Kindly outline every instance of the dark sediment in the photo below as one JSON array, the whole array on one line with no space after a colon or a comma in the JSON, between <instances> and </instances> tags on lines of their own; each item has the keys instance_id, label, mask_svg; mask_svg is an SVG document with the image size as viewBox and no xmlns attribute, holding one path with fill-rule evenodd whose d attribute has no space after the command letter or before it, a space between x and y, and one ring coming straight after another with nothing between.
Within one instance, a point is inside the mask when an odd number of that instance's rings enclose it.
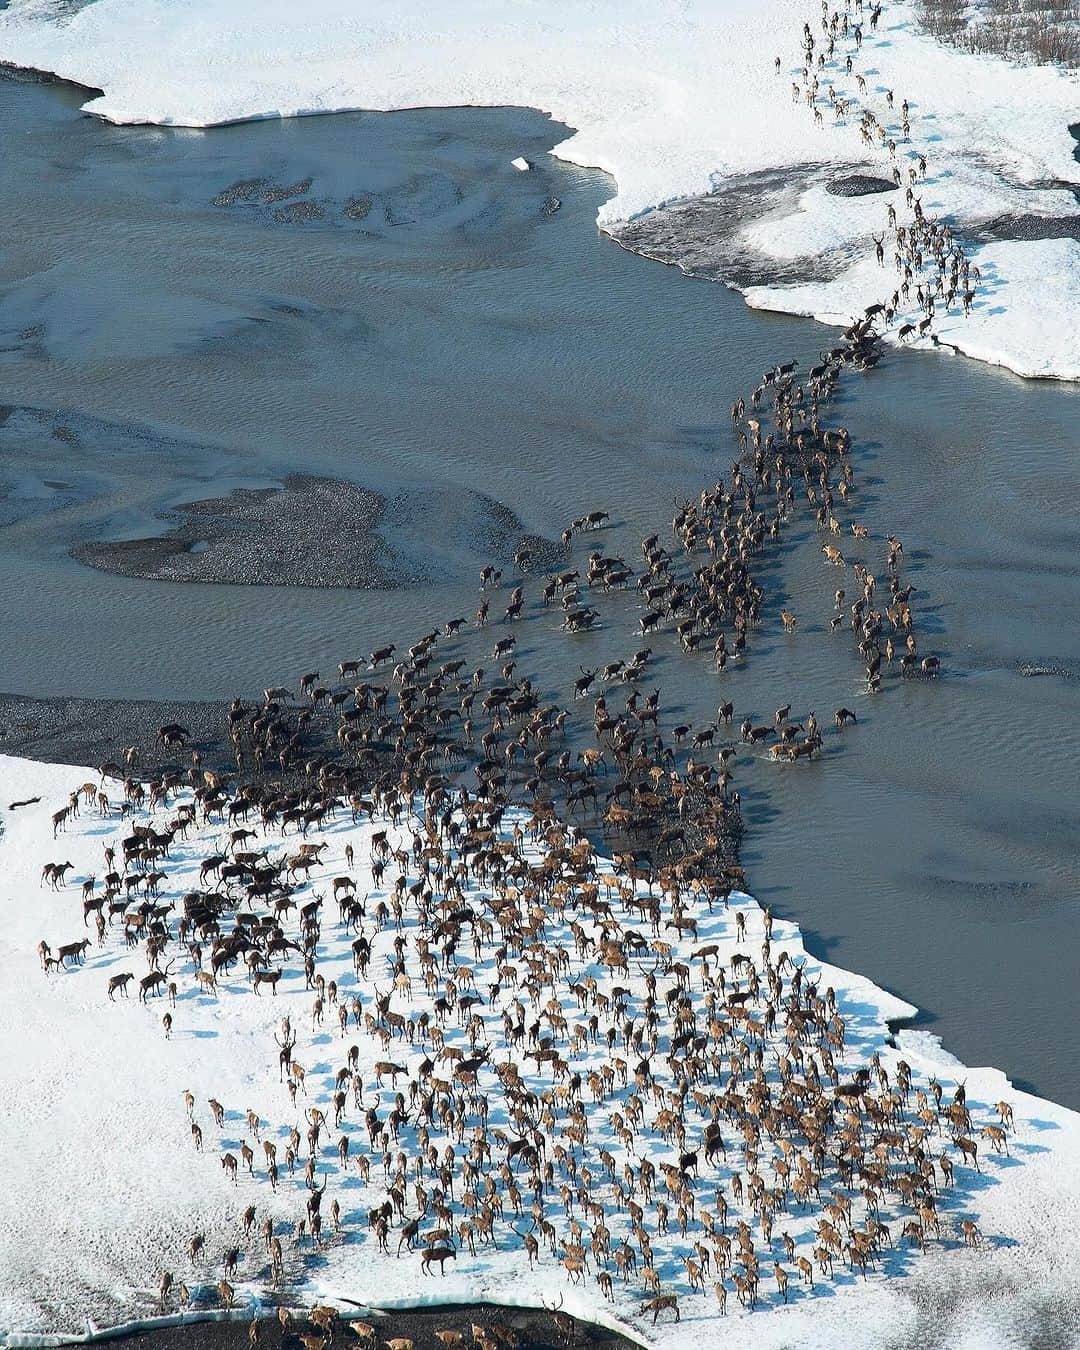
<instances>
[{"instance_id":1,"label":"dark sediment","mask_svg":"<svg viewBox=\"0 0 1080 1350\"><path fill-rule=\"evenodd\" d=\"M855 174L829 180L825 188L831 195L843 197L854 197L896 191L897 187L893 181L873 175Z\"/></svg>"},{"instance_id":2,"label":"dark sediment","mask_svg":"<svg viewBox=\"0 0 1080 1350\"><path fill-rule=\"evenodd\" d=\"M1039 216L1031 214L1001 216L969 231L971 237L978 242L1009 241L1037 241L1051 239L1072 239L1080 241L1080 215L1054 216Z\"/></svg>"},{"instance_id":3,"label":"dark sediment","mask_svg":"<svg viewBox=\"0 0 1080 1350\"><path fill-rule=\"evenodd\" d=\"M212 204L219 207L229 207L244 202L262 199L264 191L268 189L268 183L265 178L258 177L238 180L217 194L212 200Z\"/></svg>"},{"instance_id":4,"label":"dark sediment","mask_svg":"<svg viewBox=\"0 0 1080 1350\"><path fill-rule=\"evenodd\" d=\"M104 91L94 86L82 85L76 81L59 76L53 72L20 66L4 61L0 61L0 78L14 83L40 85L53 85L72 90L83 97L89 99L103 96ZM95 0L65 0L63 12L69 18Z\"/></svg>"},{"instance_id":5,"label":"dark sediment","mask_svg":"<svg viewBox=\"0 0 1080 1350\"><path fill-rule=\"evenodd\" d=\"M290 202L272 212L275 222L287 224L300 224L313 221L322 221L325 217L326 213L316 202L310 201Z\"/></svg>"},{"instance_id":6,"label":"dark sediment","mask_svg":"<svg viewBox=\"0 0 1080 1350\"><path fill-rule=\"evenodd\" d=\"M753 286L826 282L841 274L851 263L850 251L842 248L818 254L779 259L759 253L746 238L748 225L774 214L787 215L797 210L799 197L809 188L822 183L829 195L852 198L898 191L892 180L858 171L835 173L816 163L778 170L766 170L725 180L712 193L659 207L611 229L610 235L618 244L647 258L679 267L687 275L722 282L743 290ZM1080 215L1042 215L1023 213L1001 216L986 222L965 222L953 226L959 237L975 243L1080 238ZM1077 191L1072 184L1059 182L1036 186Z\"/></svg>"},{"instance_id":7,"label":"dark sediment","mask_svg":"<svg viewBox=\"0 0 1080 1350\"><path fill-rule=\"evenodd\" d=\"M0 404L0 527L39 520L33 544L62 551L96 570L147 580L395 591L402 588L472 578L483 563L508 566L521 545L531 552L530 572L562 567L565 552L550 540L526 533L522 520L508 505L468 486L444 479L424 482L371 476L360 482L311 474L279 474L244 451L175 438L153 426L113 422L72 411ZM251 484L215 498L194 496L222 478ZM272 314L303 315L302 308L277 300L266 307ZM162 467L168 465L189 501L171 505L181 493ZM108 538L109 531L142 529L137 538ZM156 504L160 527L144 523ZM138 511L139 526L128 524L133 503ZM69 528L78 511L77 534Z\"/></svg>"},{"instance_id":8,"label":"dark sediment","mask_svg":"<svg viewBox=\"0 0 1080 1350\"><path fill-rule=\"evenodd\" d=\"M787 214L795 210L800 196L809 188L824 181L825 167L817 163L777 170L767 170L726 179L711 194L666 205L611 229L611 237L623 247L649 258L679 267L685 274L741 287L788 282L829 281L850 265L850 259L844 251L779 260L760 253L745 238L747 226L774 213Z\"/></svg>"},{"instance_id":9,"label":"dark sediment","mask_svg":"<svg viewBox=\"0 0 1080 1350\"><path fill-rule=\"evenodd\" d=\"M223 188L210 199L212 205L222 208L241 208L277 225L298 225L320 222L330 225L367 220L377 202L380 208L368 224L376 227L410 225L426 222L449 210L456 210L466 199L466 190L454 177L439 173L421 172L411 176L392 190L374 193L359 188L342 199L338 185L320 181L321 192L317 201L307 197L316 181L310 175L291 183L281 184L264 177L243 177ZM557 198L549 197L542 208L549 214L560 206Z\"/></svg>"},{"instance_id":10,"label":"dark sediment","mask_svg":"<svg viewBox=\"0 0 1080 1350\"><path fill-rule=\"evenodd\" d=\"M281 488L235 490L226 497L186 503L161 518L182 517L182 524L164 536L131 540L86 542L71 550L77 560L101 570L145 579L261 585L340 586L388 588L418 580L395 567L393 555L374 532L385 503L379 495L357 485L296 475L288 477Z\"/></svg>"},{"instance_id":11,"label":"dark sediment","mask_svg":"<svg viewBox=\"0 0 1080 1350\"><path fill-rule=\"evenodd\" d=\"M180 524L162 536L125 540L100 540L76 544L71 553L78 561L103 571L142 579L211 583L389 590L439 581L462 571L461 551L482 551L485 560L508 563L521 543L531 549L537 567L557 566L562 556L551 541L524 534L521 520L506 505L469 490L403 490L388 498L364 486L333 479L290 474L280 487L235 490L226 497L187 503L161 515L162 520L180 519ZM386 536L401 542L392 548Z\"/></svg>"},{"instance_id":12,"label":"dark sediment","mask_svg":"<svg viewBox=\"0 0 1080 1350\"><path fill-rule=\"evenodd\" d=\"M116 759L122 746L134 745L140 747L136 768L141 772L151 772L179 762L189 763L191 750L199 750L207 767L232 767L232 759L225 733L227 705L215 702L155 701L64 697L44 698L0 694L0 753L45 762L92 766ZM175 721L192 731L187 753L158 747L157 728Z\"/></svg>"},{"instance_id":13,"label":"dark sediment","mask_svg":"<svg viewBox=\"0 0 1080 1350\"><path fill-rule=\"evenodd\" d=\"M489 1327L496 1323L511 1327L518 1336L520 1350L567 1350L567 1337L560 1335L550 1314L542 1309L518 1309L481 1304L399 1311L375 1318L360 1304L354 1313L344 1308L342 1318L354 1317L376 1325L378 1344L396 1336L411 1339L417 1350L444 1350L435 1333L438 1329L462 1331L466 1345L473 1345L472 1324ZM249 1350L249 1322L236 1320L195 1322L186 1325L136 1332L115 1338L115 1343L127 1350ZM636 1343L614 1331L591 1324L576 1321L573 1345L581 1348L602 1347L606 1350L627 1350ZM275 1320L261 1323L258 1345L290 1350L302 1350L296 1332L308 1329L300 1315L283 1337ZM351 1332L339 1325L333 1344L359 1344Z\"/></svg>"},{"instance_id":14,"label":"dark sediment","mask_svg":"<svg viewBox=\"0 0 1080 1350\"><path fill-rule=\"evenodd\" d=\"M267 188L263 194L263 200L269 203L274 203L288 200L289 198L306 194L311 188L313 181L312 177L307 177L293 184L281 186L273 185Z\"/></svg>"},{"instance_id":15,"label":"dark sediment","mask_svg":"<svg viewBox=\"0 0 1080 1350\"><path fill-rule=\"evenodd\" d=\"M303 195L309 192L314 180L310 176L291 184L274 184L264 177L254 177L237 180L212 197L212 205L223 208L249 203L275 205ZM321 210L318 218L323 217Z\"/></svg>"}]
</instances>

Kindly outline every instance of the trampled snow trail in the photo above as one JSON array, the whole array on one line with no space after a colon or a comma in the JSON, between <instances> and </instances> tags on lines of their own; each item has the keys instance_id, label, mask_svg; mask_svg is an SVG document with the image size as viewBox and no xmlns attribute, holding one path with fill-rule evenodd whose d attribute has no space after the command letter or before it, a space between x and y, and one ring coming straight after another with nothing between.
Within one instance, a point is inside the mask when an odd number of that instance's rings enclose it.
<instances>
[{"instance_id":1,"label":"trampled snow trail","mask_svg":"<svg viewBox=\"0 0 1080 1350\"><path fill-rule=\"evenodd\" d=\"M735 240L768 263L803 259L828 281L755 286L751 303L846 322L881 289L865 261L884 222L884 199L833 196L824 185L837 169L882 173L888 161L861 142L857 118L864 107L883 116L887 89L911 107L911 137L898 145L903 160L922 152L930 164L923 201L928 217L952 224L959 235L1005 216L1075 216L1078 173L1068 126L1076 118L1078 80L1050 67L1021 67L948 49L918 30L910 4L888 4L875 33L867 29L851 76L844 70L844 45L818 75L851 103L848 116L834 125L831 108L819 127L788 91L802 70L802 23L820 35L820 10L806 0L599 0L571 4L553 0L500 12L476 0L452 0L433 13L421 0L372 0L359 11L352 0L265 0L186 0L100 0L58 23L49 0L18 0L0 16L0 59L46 70L103 91L84 106L110 121L202 126L241 119L363 108L517 104L539 107L577 129L554 153L572 162L599 167L614 175L618 190L599 215L608 228L661 204L708 192L734 175L818 165L806 189ZM1080 379L1080 242L1065 239L998 241L973 250L987 283L971 318L953 315L935 329L943 343L1027 375Z\"/></svg>"},{"instance_id":2,"label":"trampled snow trail","mask_svg":"<svg viewBox=\"0 0 1080 1350\"><path fill-rule=\"evenodd\" d=\"M489 1167L506 1206L495 1226L498 1249L480 1238L473 1258L464 1242L445 1279L421 1277L417 1253L398 1254L401 1219L389 1227L389 1255L379 1255L367 1214L388 1195L382 1147L370 1148L366 1111L386 1124L395 1089L381 1059L447 1082L449 1104L462 1058L486 1043L492 1052L475 1086L490 1102L489 1139L514 1138L504 1091L510 1062L530 1090L548 1093L554 1120L543 1125L555 1182L544 1209L561 1243L572 1237L557 1187L564 1185L586 1246L601 1220L572 1197L582 1183L603 1209L613 1248L634 1228L616 1193L626 1165L652 1160L660 1178L680 1149L659 1118L674 1102L664 1018L652 1069L662 1094L633 1081L634 1050L603 1035L614 999L641 1028L652 973L661 1005L678 1007L679 961L690 968L685 992L699 1008L705 995L697 949L716 945L710 972L727 971L727 996L766 980L764 917L752 897L734 894L727 910L692 899L697 935L637 922L645 945L626 971L600 967L569 925L599 933L603 916L545 905L544 947L567 950L568 961L534 1008L524 986L542 946L499 954L484 938L477 958L466 930L454 964L429 979L409 889L419 883L411 820L352 823L346 810L306 840L328 845L295 900L324 895L317 973L336 982L337 1005L326 990L321 1023L295 956L286 964L277 995L254 993L242 962L220 973L216 992L197 983L192 962L174 941L162 961L177 998L106 997L110 977L148 970L141 943L127 947L117 920L99 947L82 921L81 884L145 815L125 820L87 808L54 839L50 817L95 771L2 758L3 803L41 796L39 804L4 811L0 841L0 1037L6 1096L0 1126L0 1325L7 1333L75 1332L153 1315L160 1271L187 1280L197 1305L212 1306L226 1248L242 1250L233 1283L241 1305L269 1294L269 1261L259 1230L268 1217L282 1242L287 1280L304 1300L346 1298L387 1307L483 1299L535 1305L563 1294L568 1311L617 1324L659 1344L839 1346L1020 1344L1050 1316L1062 1330L1080 1325L1080 1281L1071 1258L1080 1230L1080 1116L1014 1090L998 1071L965 1069L924 1033L889 1034L887 1024L916 1010L863 979L807 956L795 925L774 923L770 960L785 952L785 1000L796 968L824 1001L831 987L845 1032L836 1067L845 1083L876 1054L893 1085L903 1058L924 1094L936 1077L947 1104L963 1080L983 1171L967 1166L945 1132L928 1131L927 1151L955 1162L955 1184L936 1191L941 1237L930 1234L925 1256L900 1236L902 1215L891 1193L876 1214L893 1227L865 1281L840 1260L809 1289L783 1247L783 1232L812 1263L830 1189L852 1197L855 1228L867 1217L857 1186L842 1188L826 1163L820 1203L797 1204L789 1191L768 1244L734 1176L752 1191L755 1165L769 1190L781 1183L770 1135L760 1135L756 1165L726 1114L718 1116L729 1156L700 1160L684 1237L672 1195L666 1234L644 1206L660 1287L680 1295L680 1327L642 1323L642 1273L603 1298L592 1261L583 1283L572 1283L543 1240L536 1268L528 1271L518 1232L530 1231L527 1168L511 1174L524 1194L518 1219L498 1144L490 1165L477 1156L479 1196ZM717 1214L717 1186L728 1202L727 1234L745 1218L761 1262L760 1305L754 1314L740 1310L730 1274L726 1318L713 1297L690 1292L682 1258L709 1240L704 1211ZM290 1128L305 1136L314 1106L327 1110L352 1044L365 1088L358 1107L346 1074L343 1120L328 1125L317 1146L316 1172L327 1184L322 1249L293 1240L293 1224L304 1213L303 1146L293 1176L285 1163ZM380 1031L374 996L391 988L397 860L376 885L374 836L385 829L388 848L405 850L405 974L391 1005L405 1021L429 1014L428 1040ZM228 825L216 819L175 840L158 889L173 926L205 860L227 841ZM541 1018L580 1083L588 1138L576 1148L566 1132L574 1093L528 1039L507 1050L506 1027L519 997L525 1019ZM367 904L359 929L372 943L367 974L354 968L355 929L339 922L333 881L348 875ZM763 1074L776 1095L780 1061L799 1047L781 1028L762 1032L764 1001L749 1001L764 1047ZM298 1036L293 1056L307 1071L294 1105L281 1079L276 1042L287 1013ZM43 938L55 955L85 934L92 940L83 964L45 975L35 948ZM978 1134L1004 1098L1016 1111L1007 1157ZM451 972L460 998L475 986L480 999L463 1019L450 1008L441 1023L432 998ZM478 916L491 912L492 882L463 878L463 900ZM387 1147L414 1152L417 1096L398 1078L410 1121ZM436 1204L437 1176L409 1171L404 1210L417 1214L418 1183ZM475 1120L453 1141L436 1113L431 1142L467 1154ZM700 1149L709 1114L687 1106L687 1148ZM276 856L298 845L251 821L259 845ZM73 862L62 889L40 886L44 861ZM191 1091L204 1152L195 1151L182 1094ZM476 1211L458 1188L451 1204L454 1228ZM790 1274L789 1305L782 1304L772 1274L774 1259ZM272 1191L262 1142L276 1143L280 1179ZM965 1248L959 1224L975 1220L983 1236L978 1249ZM193 1266L184 1253L193 1233L204 1235L206 1256ZM690 1090L723 1093L730 1045L720 1073ZM153 817L159 829L188 799L181 793ZM897 1131L920 1129L913 1095ZM239 1219L248 1205L256 1206L256 1228L246 1237ZM503 824L507 845L528 817L510 815ZM226 1152L241 1161L235 1186L221 1164ZM300 937L295 909L282 916L288 938ZM213 1097L225 1107L220 1130L207 1103ZM813 1073L807 1044L796 1079ZM242 1164L244 1143L255 1151L251 1176ZM599 1014L598 1040L588 1033L588 1013ZM338 1146L342 1133L351 1141L344 1169ZM541 861L538 845L524 845L531 866ZM330 1220L333 1201L340 1205L341 1233ZM170 1040L161 1029L165 1011L174 1018ZM563 1147L576 1155L576 1173L568 1172ZM617 1065L621 1056L632 1074L624 1086ZM602 885L627 927L619 898Z\"/></svg>"}]
</instances>

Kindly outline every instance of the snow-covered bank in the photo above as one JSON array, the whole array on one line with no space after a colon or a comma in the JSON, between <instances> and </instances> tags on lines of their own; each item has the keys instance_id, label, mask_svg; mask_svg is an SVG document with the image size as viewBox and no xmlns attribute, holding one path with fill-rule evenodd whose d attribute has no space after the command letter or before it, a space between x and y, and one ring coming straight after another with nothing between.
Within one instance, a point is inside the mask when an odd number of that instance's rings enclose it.
<instances>
[{"instance_id":1,"label":"snow-covered bank","mask_svg":"<svg viewBox=\"0 0 1080 1350\"><path fill-rule=\"evenodd\" d=\"M5 1098L0 1120L0 1328L7 1332L82 1331L88 1317L100 1325L153 1315L160 1270L187 1280L200 1303L212 1303L223 1250L238 1243L241 1261L232 1281L241 1304L266 1294L266 1257L258 1226L267 1216L289 1231L308 1193L282 1160L290 1125L307 1129L303 1109L326 1101L353 1038L371 1107L379 1038L351 1025L343 1039L332 1006L323 1024L312 1023L312 994L293 962L276 997L255 995L241 964L219 975L217 992L196 985L187 957L171 966L178 1001L106 999L106 981L123 970L145 971L142 943L129 950L115 924L99 948L81 921L80 882L103 871L103 846L119 846L133 824L88 807L54 840L50 814L95 771L0 757L0 1030ZM806 1289L791 1269L790 1304L781 1303L770 1273L784 1228L809 1256L822 1209L792 1204L779 1215L756 1313L742 1312L731 1288L726 1319L713 1299L688 1292L680 1255L702 1233L700 1209L685 1240L676 1226L654 1236L655 1265L666 1289L679 1289L683 1320L678 1328L640 1320L641 1282L616 1280L611 1304L591 1277L574 1286L544 1245L532 1271L517 1243L460 1254L444 1278L420 1279L416 1254L395 1255L400 1228L390 1229L390 1256L378 1256L365 1215L386 1193L379 1152L369 1153L363 1113L348 1100L343 1128L353 1139L348 1171L340 1168L332 1138L320 1148L318 1171L342 1205L343 1235L332 1234L327 1211L322 1250L286 1242L288 1276L304 1298L398 1306L506 1298L531 1306L563 1294L567 1310L594 1320L611 1320L660 1345L725 1345L850 1347L1029 1344L1048 1322L1065 1345L1080 1325L1080 1275L1072 1258L1080 1235L1080 1116L1013 1089L995 1069L964 1069L924 1033L903 1031L889 1044L886 1024L916 1010L862 978L806 956L796 926L775 922L771 949L805 965L804 979L834 989L847 1040L838 1062L845 1080L877 1050L893 1081L903 1058L923 1091L936 1076L947 1102L962 1079L976 1127L998 1119L995 1104L1004 1098L1016 1112L1006 1157L980 1138L981 1173L962 1162L944 1131L926 1141L935 1158L948 1152L956 1162L956 1183L937 1192L941 1230L922 1255L902 1238L894 1215L892 1240L865 1281L841 1263ZM387 828L391 844L409 848L413 830L378 819L353 826L345 812L307 838L329 848L297 899L326 894L318 970L337 982L342 1007L357 993L371 1009L373 986L387 987L394 923L374 935L370 976L354 974L351 930L339 924L330 879L351 872L370 909L394 893L370 872L374 832ZM717 943L719 964L739 980L731 956L757 961L764 935L762 914L750 896L733 895L729 910L697 908L697 940L671 937L674 957L689 961L699 943ZM216 820L173 842L159 903L176 903L199 884L199 864L225 842L228 827ZM582 1153L617 1240L629 1221L609 1199L593 1159L606 1147L622 1162L623 1149L608 1119L611 1106L624 1110L625 1089L600 1104L584 1093L591 1133ZM721 1117L730 1157L701 1167L699 1205L711 1208L713 1186L727 1186L730 1229L743 1212L732 1174L745 1165L734 1129ZM280 1080L274 1036L286 1011L299 1035L295 1056L307 1066L307 1093L292 1104ZM44 938L55 951L86 934L92 939L82 968L43 974L36 947ZM274 1194L246 1111L261 1117L261 1138L278 1143L281 1181ZM230 1182L219 1159L248 1140L256 1150L255 1173ZM674 1149L642 1126L634 1149L662 1163ZM476 1008L495 1047L502 1047L503 1014L496 1001ZM584 978L575 965L557 999L570 1025L584 1018L569 981ZM40 886L41 866L50 859L74 864L61 890ZM424 1049L397 1037L381 1053L415 1069ZM401 1013L414 1016L426 1006L420 971L409 959L414 1001L400 996ZM193 1093L206 1152L194 1150L181 1093ZM518 1071L537 1090L553 1087L551 1075L521 1055ZM607 1052L581 1043L572 1058L591 1068L608 1062ZM468 1047L465 1029L452 1016L445 1024L446 1045ZM205 1237L206 1257L193 1267L184 1251L196 1231ZM958 1224L975 1220L984 1238L975 1249L964 1246ZM257 1229L244 1238L239 1217L250 1203L258 1208ZM495 970L474 961L477 990L487 995ZM640 998L646 976L635 968L620 979ZM574 944L552 913L546 940ZM779 1036L765 1055L769 1078L784 1047ZM218 1131L206 1103L213 1096L226 1108ZM495 1090L490 1126L506 1125ZM171 1039L163 1037L161 1018L169 1010L174 1020ZM284 847L276 831L263 836L275 855ZM482 906L484 890L473 881L466 897ZM370 1182L356 1168L361 1154L371 1160ZM611 972L600 975L600 993L613 988ZM913 1098L902 1129L916 1126ZM381 1092L383 1114L392 1101L388 1082ZM760 1166L775 1186L767 1151ZM8 802L42 799L11 810Z\"/></svg>"},{"instance_id":2,"label":"snow-covered bank","mask_svg":"<svg viewBox=\"0 0 1080 1350\"><path fill-rule=\"evenodd\" d=\"M967 317L955 311L939 315L932 338L923 339L917 346L933 341L976 359L1007 368L1025 377L1080 379L1080 243L1072 238L1025 242L998 242L982 246L973 253L982 272L982 298ZM801 314L845 326L853 313L882 299L883 274L870 253L855 262L835 279L777 286L749 286L743 292L751 307ZM899 315L901 321L921 317L915 308ZM1079 279L1076 289L1069 278Z\"/></svg>"},{"instance_id":3,"label":"snow-covered bank","mask_svg":"<svg viewBox=\"0 0 1080 1350\"><path fill-rule=\"evenodd\" d=\"M478 0L453 0L434 11L420 0L314 0L299 8L290 0L187 0L98 0L72 17L52 0L17 0L0 15L0 59L49 71L104 92L84 106L111 121L201 126L241 119L363 108L519 104L539 107L577 129L554 153L572 162L603 168L616 178L617 192L601 211L601 225L612 226L660 204L707 192L731 176L787 167L861 164L879 174L888 161L859 138L858 116L870 107L885 121L885 90L911 104L911 138L900 143L901 160L922 152L929 162L923 201L929 217L974 226L1013 210L1046 215L1075 214L1075 199L1063 185L1079 181L1068 126L1076 117L1078 82L1060 70L1020 67L947 49L916 29L909 4L889 4L875 33L868 29L851 75L843 64L848 42L820 72L822 125L789 93L803 63L799 41L804 20L821 37L818 8L807 0L596 0L495 8ZM1028 373L1080 378L1080 267L1075 250L1008 244L993 294L980 303L977 325L957 321L945 340L957 348ZM778 286L754 301L823 317L848 316L864 303L863 259L884 223L885 200L832 197L820 191L778 222L752 225L752 242L766 259L828 254L839 275L827 294ZM851 105L839 124L823 99L828 84ZM1034 273L1047 283L1036 296L1026 282Z\"/></svg>"}]
</instances>

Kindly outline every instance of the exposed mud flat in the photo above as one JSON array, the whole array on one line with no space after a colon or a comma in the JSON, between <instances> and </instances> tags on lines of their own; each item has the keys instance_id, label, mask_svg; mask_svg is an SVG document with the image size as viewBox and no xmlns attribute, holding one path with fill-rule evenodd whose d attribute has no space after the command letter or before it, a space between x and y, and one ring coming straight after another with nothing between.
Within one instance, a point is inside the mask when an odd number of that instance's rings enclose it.
<instances>
[{"instance_id":1,"label":"exposed mud flat","mask_svg":"<svg viewBox=\"0 0 1080 1350\"><path fill-rule=\"evenodd\" d=\"M131 577L182 582L213 582L248 585L347 586L387 589L419 580L374 532L387 503L377 494L357 485L296 475L288 478L280 488L236 489L225 497L185 503L162 518L180 517L183 522L164 536L126 540L85 542L72 549L72 556L89 566Z\"/></svg>"},{"instance_id":2,"label":"exposed mud flat","mask_svg":"<svg viewBox=\"0 0 1080 1350\"><path fill-rule=\"evenodd\" d=\"M162 537L84 542L71 549L76 560L101 570L149 580L321 588L346 587L387 590L418 585L462 570L462 551L480 549L484 558L508 563L521 543L529 547L540 566L551 566L560 555L552 541L525 536L520 519L507 507L477 492L415 489L398 491L391 499L355 483L291 474L279 488L234 490L226 497L186 503L161 518L181 517L182 523Z\"/></svg>"},{"instance_id":3,"label":"exposed mud flat","mask_svg":"<svg viewBox=\"0 0 1080 1350\"><path fill-rule=\"evenodd\" d=\"M1080 240L1080 215L1044 216L1026 214L1000 217L974 228L969 232L971 237L980 241L1005 240L1036 241L1050 239L1069 239Z\"/></svg>"},{"instance_id":4,"label":"exposed mud flat","mask_svg":"<svg viewBox=\"0 0 1080 1350\"><path fill-rule=\"evenodd\" d=\"M75 409L0 404L0 529L6 529L0 547L17 548L22 554L64 554L73 539L120 528L130 531L153 520L156 507L179 490L192 493L237 480L266 481L266 471L251 453L182 436L160 426L95 416Z\"/></svg>"},{"instance_id":5,"label":"exposed mud flat","mask_svg":"<svg viewBox=\"0 0 1080 1350\"><path fill-rule=\"evenodd\" d=\"M189 762L192 749L199 752L206 767L232 767L225 729L227 704L219 702L192 702L79 698L38 698L0 693L0 753L53 763L76 763L96 766L115 759L123 746L138 746L137 771L148 772ZM158 727L177 722L191 732L187 752L160 748L157 739Z\"/></svg>"},{"instance_id":6,"label":"exposed mud flat","mask_svg":"<svg viewBox=\"0 0 1080 1350\"><path fill-rule=\"evenodd\" d=\"M843 197L856 197L898 191L896 184L888 179L863 173L859 173L831 178L825 188L831 195Z\"/></svg>"}]
</instances>

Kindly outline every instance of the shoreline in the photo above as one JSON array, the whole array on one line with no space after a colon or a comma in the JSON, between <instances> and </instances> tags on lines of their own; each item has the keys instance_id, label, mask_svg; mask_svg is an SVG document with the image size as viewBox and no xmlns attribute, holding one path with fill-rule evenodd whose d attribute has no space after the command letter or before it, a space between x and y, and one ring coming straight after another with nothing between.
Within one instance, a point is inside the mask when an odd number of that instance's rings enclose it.
<instances>
[{"instance_id":1,"label":"shoreline","mask_svg":"<svg viewBox=\"0 0 1080 1350\"><path fill-rule=\"evenodd\" d=\"M8 78L18 82L31 83L64 87L79 95L85 95L96 98L104 96L104 91L94 86L83 84L71 78L40 67L23 65L8 60L0 59L0 78ZM96 116L87 112L86 116Z\"/></svg>"}]
</instances>

